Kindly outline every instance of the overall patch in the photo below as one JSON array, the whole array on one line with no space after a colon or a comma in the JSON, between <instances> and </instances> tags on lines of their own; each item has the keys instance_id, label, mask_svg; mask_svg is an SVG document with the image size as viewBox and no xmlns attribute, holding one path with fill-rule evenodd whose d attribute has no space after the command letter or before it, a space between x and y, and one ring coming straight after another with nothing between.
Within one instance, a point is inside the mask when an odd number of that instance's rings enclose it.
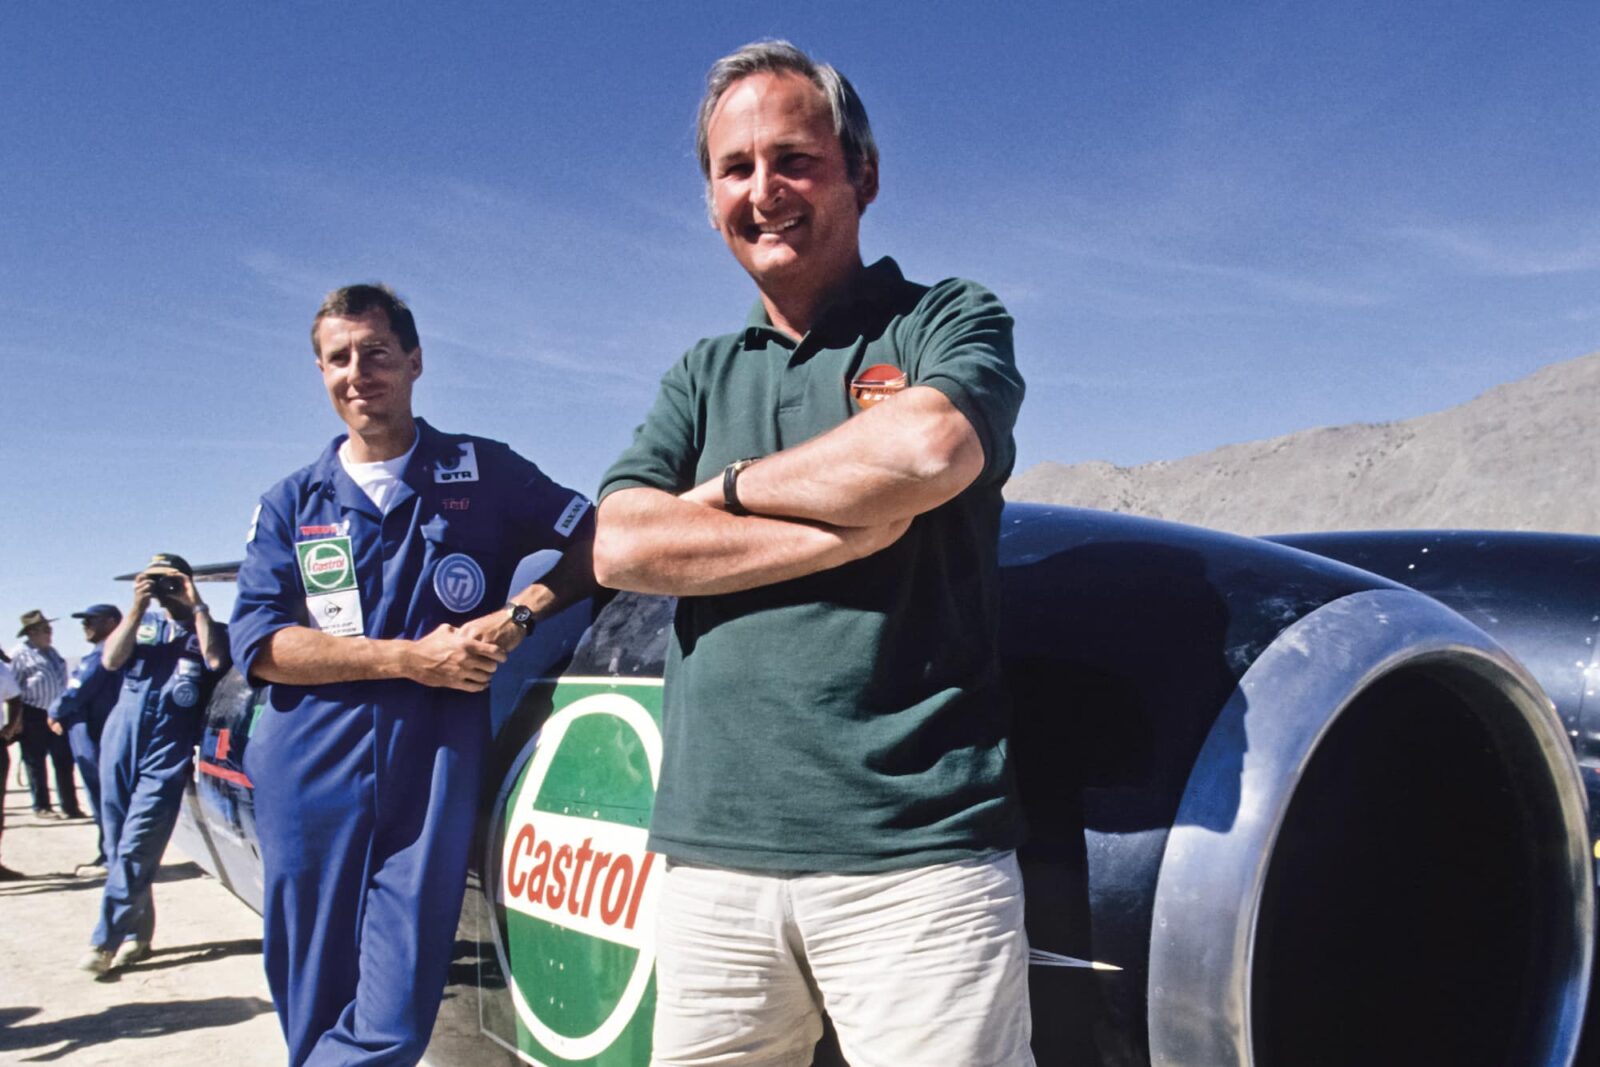
<instances>
[{"instance_id":1,"label":"overall patch","mask_svg":"<svg viewBox=\"0 0 1600 1067\"><path fill-rule=\"evenodd\" d=\"M554 526L554 531L563 536L569 536L580 520L590 506L590 502L584 497L576 494L567 506Z\"/></svg>"},{"instance_id":2,"label":"overall patch","mask_svg":"<svg viewBox=\"0 0 1600 1067\"><path fill-rule=\"evenodd\" d=\"M460 613L471 611L479 605L483 598L487 585L483 570L475 560L461 552L443 558L434 568L433 579L433 588L441 603L449 610Z\"/></svg>"},{"instance_id":3,"label":"overall patch","mask_svg":"<svg viewBox=\"0 0 1600 1067\"><path fill-rule=\"evenodd\" d=\"M306 596L307 613L312 625L331 636L360 636L365 630L351 541L348 535L295 543L296 552Z\"/></svg>"},{"instance_id":4,"label":"overall patch","mask_svg":"<svg viewBox=\"0 0 1600 1067\"><path fill-rule=\"evenodd\" d=\"M474 445L471 441L458 444L459 455L437 460L434 469L434 479L436 483L476 482L479 477Z\"/></svg>"},{"instance_id":5,"label":"overall patch","mask_svg":"<svg viewBox=\"0 0 1600 1067\"><path fill-rule=\"evenodd\" d=\"M849 391L853 400L863 410L904 390L907 385L907 377L904 371L890 364L877 364L865 369L850 382Z\"/></svg>"},{"instance_id":6,"label":"overall patch","mask_svg":"<svg viewBox=\"0 0 1600 1067\"><path fill-rule=\"evenodd\" d=\"M182 708L193 708L199 699L199 688L193 681L187 678L182 678L171 688L171 698L173 703Z\"/></svg>"}]
</instances>

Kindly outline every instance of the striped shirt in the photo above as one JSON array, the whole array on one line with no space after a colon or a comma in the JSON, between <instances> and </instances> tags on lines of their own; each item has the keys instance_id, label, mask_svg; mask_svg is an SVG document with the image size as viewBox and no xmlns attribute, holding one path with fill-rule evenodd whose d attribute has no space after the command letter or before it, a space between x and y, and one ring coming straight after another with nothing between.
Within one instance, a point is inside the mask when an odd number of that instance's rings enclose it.
<instances>
[{"instance_id":1,"label":"striped shirt","mask_svg":"<svg viewBox=\"0 0 1600 1067\"><path fill-rule=\"evenodd\" d=\"M41 650L26 644L13 654L11 667L21 691L23 703L37 708L48 709L67 686L67 673L65 659L52 648Z\"/></svg>"}]
</instances>

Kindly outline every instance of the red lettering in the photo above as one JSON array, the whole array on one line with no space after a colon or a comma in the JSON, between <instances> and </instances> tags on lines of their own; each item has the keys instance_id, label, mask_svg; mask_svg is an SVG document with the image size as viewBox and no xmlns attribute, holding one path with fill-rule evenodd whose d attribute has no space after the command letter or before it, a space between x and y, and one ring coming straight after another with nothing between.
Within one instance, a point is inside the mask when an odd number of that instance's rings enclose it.
<instances>
[{"instance_id":1,"label":"red lettering","mask_svg":"<svg viewBox=\"0 0 1600 1067\"><path fill-rule=\"evenodd\" d=\"M588 918L598 910L598 920L607 926L634 929L655 860L655 854L600 851L594 848L595 836L585 836L579 845L563 844L540 835L532 819L520 826L505 853L504 891L507 900L520 899L577 917Z\"/></svg>"},{"instance_id":2,"label":"red lettering","mask_svg":"<svg viewBox=\"0 0 1600 1067\"><path fill-rule=\"evenodd\" d=\"M584 869L593 855L592 845L592 838L585 838L576 855L576 867L574 872L572 892L568 896L568 912L576 916L579 912L578 887L582 884Z\"/></svg>"},{"instance_id":3,"label":"red lettering","mask_svg":"<svg viewBox=\"0 0 1600 1067\"><path fill-rule=\"evenodd\" d=\"M623 909L631 894L633 879L633 864L630 856L624 854L614 858L601 893L601 920L608 925L615 925L622 913Z\"/></svg>"},{"instance_id":4,"label":"red lettering","mask_svg":"<svg viewBox=\"0 0 1600 1067\"><path fill-rule=\"evenodd\" d=\"M552 857L552 845L546 840L540 840L535 850L536 865L529 875L527 891L527 899L533 903L543 903L544 895L547 876Z\"/></svg>"},{"instance_id":5,"label":"red lettering","mask_svg":"<svg viewBox=\"0 0 1600 1067\"><path fill-rule=\"evenodd\" d=\"M507 890L509 895L513 897L521 896L529 880L528 875L517 870L517 858L519 854L531 856L533 852L535 835L531 824L524 824L515 838L507 867Z\"/></svg>"},{"instance_id":6,"label":"red lettering","mask_svg":"<svg viewBox=\"0 0 1600 1067\"><path fill-rule=\"evenodd\" d=\"M546 902L551 909L560 909L566 894L567 872L571 867L573 852L571 846L563 845L557 849L551 871L553 883Z\"/></svg>"},{"instance_id":7,"label":"red lettering","mask_svg":"<svg viewBox=\"0 0 1600 1067\"><path fill-rule=\"evenodd\" d=\"M582 915L586 917L590 915L592 899L599 884L601 871L611 863L612 853L602 852L597 852L594 857L594 861L582 906Z\"/></svg>"},{"instance_id":8,"label":"red lettering","mask_svg":"<svg viewBox=\"0 0 1600 1067\"><path fill-rule=\"evenodd\" d=\"M633 929L641 903L644 890L653 862L655 853L646 851L631 898L625 923L625 928Z\"/></svg>"}]
</instances>

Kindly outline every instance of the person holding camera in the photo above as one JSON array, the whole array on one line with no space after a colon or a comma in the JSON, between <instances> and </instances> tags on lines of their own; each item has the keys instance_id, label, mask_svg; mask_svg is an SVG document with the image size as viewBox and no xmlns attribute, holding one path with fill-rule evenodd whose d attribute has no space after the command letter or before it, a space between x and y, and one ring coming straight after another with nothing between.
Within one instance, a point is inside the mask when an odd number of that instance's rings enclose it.
<instances>
[{"instance_id":1,"label":"person holding camera","mask_svg":"<svg viewBox=\"0 0 1600 1067\"><path fill-rule=\"evenodd\" d=\"M135 579L132 608L107 639L101 655L104 670L123 671L122 690L101 737L101 813L108 873L98 923L81 969L98 976L149 956L155 918L151 884L178 816L211 692L231 664L226 626L213 621L193 582L193 569L180 555L159 552ZM165 613L147 612L154 601Z\"/></svg>"}]
</instances>

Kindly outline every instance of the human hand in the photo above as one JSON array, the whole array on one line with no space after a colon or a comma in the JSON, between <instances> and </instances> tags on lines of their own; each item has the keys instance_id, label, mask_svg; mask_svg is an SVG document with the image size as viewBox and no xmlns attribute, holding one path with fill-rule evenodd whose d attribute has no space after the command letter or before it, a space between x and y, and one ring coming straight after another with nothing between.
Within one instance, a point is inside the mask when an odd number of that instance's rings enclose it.
<instances>
[{"instance_id":1,"label":"human hand","mask_svg":"<svg viewBox=\"0 0 1600 1067\"><path fill-rule=\"evenodd\" d=\"M60 736L64 734L64 729L61 723L57 720L53 718L48 718L47 723L48 727L53 734Z\"/></svg>"},{"instance_id":2,"label":"human hand","mask_svg":"<svg viewBox=\"0 0 1600 1067\"><path fill-rule=\"evenodd\" d=\"M506 654L497 645L465 627L459 628L442 623L436 630L407 645L406 676L424 685L473 692L485 690L497 666L506 659Z\"/></svg>"},{"instance_id":3,"label":"human hand","mask_svg":"<svg viewBox=\"0 0 1600 1067\"><path fill-rule=\"evenodd\" d=\"M503 607L488 614L468 621L460 627L460 631L493 644L508 654L518 646L526 635L522 627L511 621L511 612Z\"/></svg>"},{"instance_id":4,"label":"human hand","mask_svg":"<svg viewBox=\"0 0 1600 1067\"><path fill-rule=\"evenodd\" d=\"M179 580L179 589L171 598L191 611L200 604L200 597L191 577L176 572L173 576Z\"/></svg>"},{"instance_id":5,"label":"human hand","mask_svg":"<svg viewBox=\"0 0 1600 1067\"><path fill-rule=\"evenodd\" d=\"M134 596L130 614L135 618L142 616L155 596L155 575L148 572L142 572L134 578Z\"/></svg>"},{"instance_id":6,"label":"human hand","mask_svg":"<svg viewBox=\"0 0 1600 1067\"><path fill-rule=\"evenodd\" d=\"M8 743L16 738L21 733L22 723L22 719L18 718L16 720L7 723L0 727L0 743Z\"/></svg>"}]
</instances>

